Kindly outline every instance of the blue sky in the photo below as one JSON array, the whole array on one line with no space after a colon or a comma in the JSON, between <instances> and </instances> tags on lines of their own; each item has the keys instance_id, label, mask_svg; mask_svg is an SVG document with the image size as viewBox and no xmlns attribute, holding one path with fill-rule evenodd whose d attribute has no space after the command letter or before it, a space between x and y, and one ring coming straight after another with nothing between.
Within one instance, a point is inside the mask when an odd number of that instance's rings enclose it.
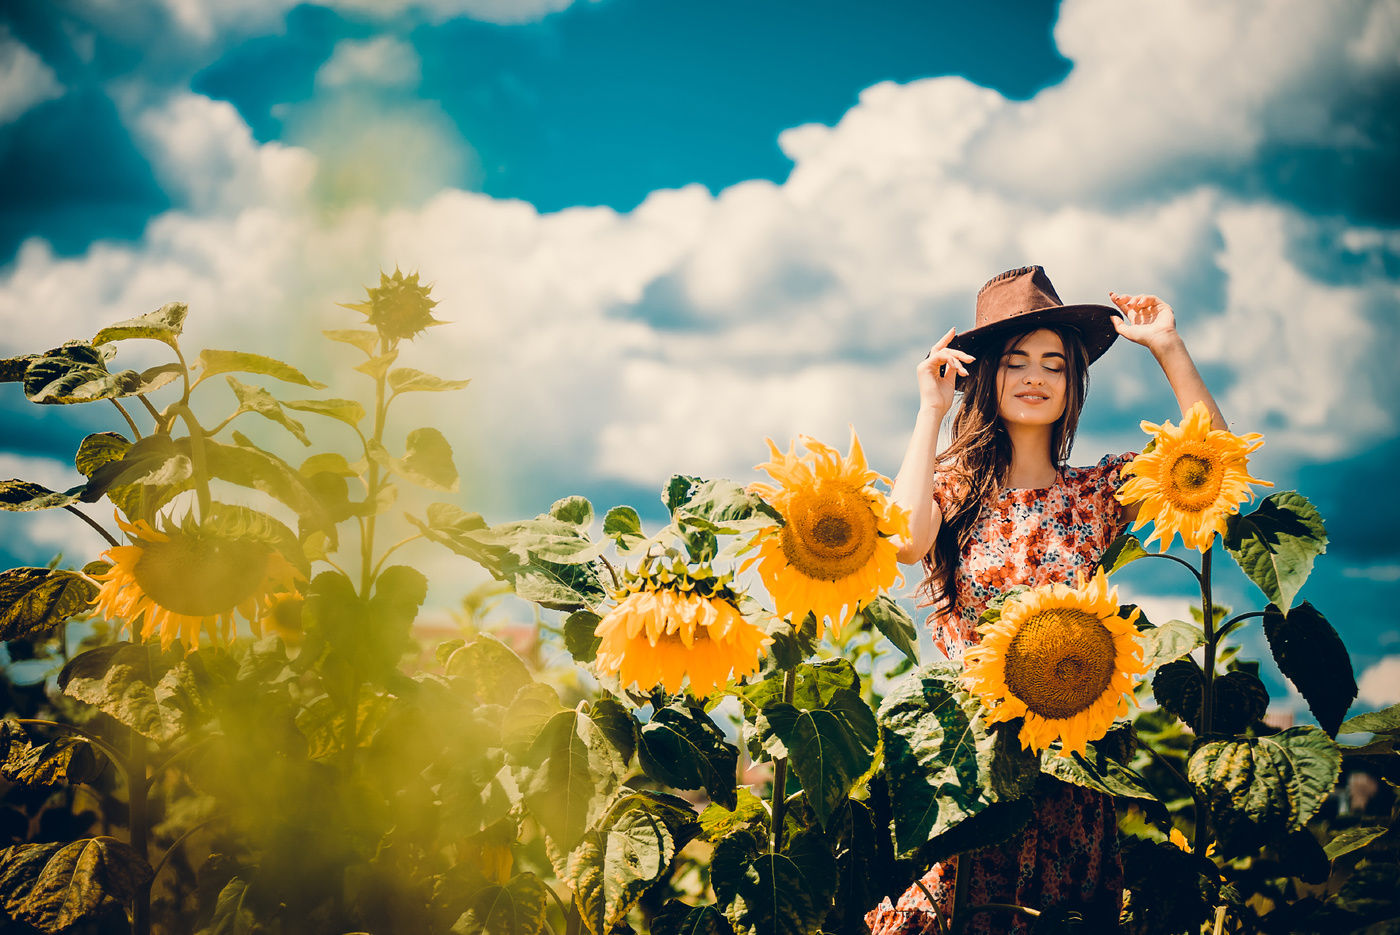
<instances>
[{"instance_id":1,"label":"blue sky","mask_svg":"<svg viewBox=\"0 0 1400 935\"><path fill-rule=\"evenodd\" d=\"M1400 448L1400 109L1400 2L1124 4L1113 0L979 4L597 0L326 0L314 6L279 0L141 0L116 9L96 0L0 8L0 353L31 352L178 298L191 301L191 341L286 355L336 381L316 331L346 324L334 306L395 262L433 279L452 327L437 330L419 365L475 378L460 405L407 412L446 423L469 482L459 501L496 519L533 514L568 492L657 513L656 491L671 472L748 477L768 435L784 440L802 431L839 442L853 423L880 470L896 469L917 399L911 369L939 333L968 323L976 287L1003 268L1041 262L1067 301L1103 301L1106 291L1158 293L1176 306L1183 333L1237 430L1267 433L1256 473L1307 494L1326 514L1333 541L1305 593L1345 634L1371 704L1400 702L1400 551L1388 483ZM1119 345L1097 366L1075 462L1140 446L1138 420L1175 417L1167 386L1142 349ZM102 411L40 409L0 393L0 473L62 481L83 433L115 427ZM26 563L94 545L53 517L5 518L4 559ZM1167 569L1133 569L1123 584L1155 614L1184 614L1185 583ZM1252 586L1236 576L1222 582L1228 601L1255 604Z\"/></svg>"}]
</instances>

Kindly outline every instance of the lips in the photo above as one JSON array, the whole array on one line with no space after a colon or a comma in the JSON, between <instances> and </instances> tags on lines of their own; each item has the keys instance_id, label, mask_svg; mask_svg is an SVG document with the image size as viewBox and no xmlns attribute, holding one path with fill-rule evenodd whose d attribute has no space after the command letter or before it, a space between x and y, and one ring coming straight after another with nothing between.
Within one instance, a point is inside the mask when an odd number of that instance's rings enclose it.
<instances>
[{"instance_id":1,"label":"lips","mask_svg":"<svg viewBox=\"0 0 1400 935\"><path fill-rule=\"evenodd\" d=\"M1028 393L1024 394L1017 394L1015 398L1030 401L1047 401L1050 397L1047 395L1032 393Z\"/></svg>"}]
</instances>

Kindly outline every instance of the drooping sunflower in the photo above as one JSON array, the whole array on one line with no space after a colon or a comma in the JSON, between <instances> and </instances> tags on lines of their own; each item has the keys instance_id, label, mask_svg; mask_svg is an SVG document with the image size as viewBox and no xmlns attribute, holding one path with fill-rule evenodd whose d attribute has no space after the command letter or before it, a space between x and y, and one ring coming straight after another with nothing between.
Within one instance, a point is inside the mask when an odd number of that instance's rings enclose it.
<instances>
[{"instance_id":1,"label":"drooping sunflower","mask_svg":"<svg viewBox=\"0 0 1400 935\"><path fill-rule=\"evenodd\" d=\"M1135 608L1127 619L1118 615L1117 587L1110 589L1102 567L1086 582L1081 572L1074 588L1061 584L1041 586L1006 600L999 617L979 627L981 641L964 654L964 685L984 702L990 724L1024 717L1019 737L1024 748L1043 750L1058 738L1062 741L1061 756L1084 751L1086 742L1102 738L1116 717L1127 713L1135 677L1147 672L1134 623L1138 613Z\"/></svg>"},{"instance_id":2,"label":"drooping sunflower","mask_svg":"<svg viewBox=\"0 0 1400 935\"><path fill-rule=\"evenodd\" d=\"M247 535L231 535L187 519L183 524L163 523L160 530L144 520L127 523L118 514L117 522L131 540L131 545L115 546L102 555L113 564L108 572L93 577L102 583L94 603L103 617L119 620L137 636L137 624L144 619L138 635L143 641L159 631L162 647L167 648L178 638L191 648L198 648L202 631L207 631L216 644L228 641L234 632L236 611L249 621L255 635L261 633L260 622L276 603L296 595L297 584L306 577L266 539Z\"/></svg>"},{"instance_id":3,"label":"drooping sunflower","mask_svg":"<svg viewBox=\"0 0 1400 935\"><path fill-rule=\"evenodd\" d=\"M1227 518L1238 512L1241 502L1255 498L1249 484L1273 487L1272 483L1251 477L1247 471L1248 455L1263 445L1263 435L1254 433L1238 436L1227 431L1210 429L1211 417L1203 401L1195 403L1176 427L1168 420L1159 425L1143 421L1142 430L1155 436L1149 450L1140 455L1122 470L1124 475L1133 475L1117 495L1121 504L1142 503L1133 531L1153 520L1155 529L1145 544L1158 540L1160 551L1166 552L1178 531L1187 547L1203 552L1211 546L1217 533L1225 534Z\"/></svg>"},{"instance_id":4,"label":"drooping sunflower","mask_svg":"<svg viewBox=\"0 0 1400 935\"><path fill-rule=\"evenodd\" d=\"M757 561L761 579L774 600L777 613L799 626L810 612L816 618L818 639L824 634L824 620L830 619L835 635L863 607L901 579L892 536L909 536L908 513L871 485L878 480L888 485L890 481L869 468L853 428L849 455L843 459L838 451L806 435L798 437L809 454L798 456L792 444L785 454L768 438L771 460L755 467L767 471L780 486L755 482L747 490L764 498L785 520L760 529L749 545L758 547L758 554L744 563L743 570Z\"/></svg>"},{"instance_id":5,"label":"drooping sunflower","mask_svg":"<svg viewBox=\"0 0 1400 935\"><path fill-rule=\"evenodd\" d=\"M729 587L730 575L716 576L706 565L691 570L679 562L657 569L644 565L639 573L628 572L617 605L599 622L594 633L602 639L595 659L601 672L617 672L624 687L633 684L646 691L659 684L672 693L679 692L687 677L691 694L706 697L729 680L755 673L772 639L759 627L745 619L738 610L739 595Z\"/></svg>"}]
</instances>

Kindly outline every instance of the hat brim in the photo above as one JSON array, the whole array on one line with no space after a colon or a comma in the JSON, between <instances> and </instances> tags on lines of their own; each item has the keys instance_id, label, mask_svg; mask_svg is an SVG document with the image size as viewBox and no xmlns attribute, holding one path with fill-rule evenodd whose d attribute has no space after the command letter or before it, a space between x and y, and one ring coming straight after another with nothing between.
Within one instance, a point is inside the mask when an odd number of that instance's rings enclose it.
<instances>
[{"instance_id":1,"label":"hat brim","mask_svg":"<svg viewBox=\"0 0 1400 935\"><path fill-rule=\"evenodd\" d=\"M1051 307L1027 312L964 332L955 336L948 346L975 356L984 356L988 344L1015 334L1035 329L1048 324L1065 324L1076 328L1084 342L1088 363L1092 364L1103 355L1119 336L1112 322L1113 318L1122 317L1116 308L1094 304L1080 304ZM959 389L964 381L960 375L956 384Z\"/></svg>"}]
</instances>

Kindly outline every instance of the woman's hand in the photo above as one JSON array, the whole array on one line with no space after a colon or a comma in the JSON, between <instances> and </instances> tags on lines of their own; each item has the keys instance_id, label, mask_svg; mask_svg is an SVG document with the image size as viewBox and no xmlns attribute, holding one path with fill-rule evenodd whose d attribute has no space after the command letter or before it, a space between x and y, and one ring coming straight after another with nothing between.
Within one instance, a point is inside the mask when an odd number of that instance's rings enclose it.
<instances>
[{"instance_id":1,"label":"woman's hand","mask_svg":"<svg viewBox=\"0 0 1400 935\"><path fill-rule=\"evenodd\" d=\"M1177 339L1174 314L1170 306L1155 295L1140 295L1126 296L1110 292L1110 298L1122 314L1121 318L1113 317L1112 322L1119 335L1150 350Z\"/></svg>"},{"instance_id":2,"label":"woman's hand","mask_svg":"<svg viewBox=\"0 0 1400 935\"><path fill-rule=\"evenodd\" d=\"M917 373L921 407L935 409L941 415L946 414L952 405L957 375L968 376L964 364L973 362L975 357L947 346L957 333L953 327L933 346L929 354L917 367Z\"/></svg>"}]
</instances>

